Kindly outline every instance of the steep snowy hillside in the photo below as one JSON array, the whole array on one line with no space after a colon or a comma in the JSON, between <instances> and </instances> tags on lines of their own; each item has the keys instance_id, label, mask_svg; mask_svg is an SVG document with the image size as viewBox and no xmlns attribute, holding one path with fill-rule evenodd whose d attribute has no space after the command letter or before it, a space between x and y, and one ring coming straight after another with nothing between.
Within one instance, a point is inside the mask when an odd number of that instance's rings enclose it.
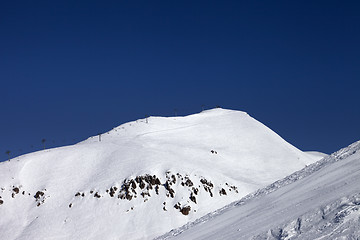
<instances>
[{"instance_id":1,"label":"steep snowy hillside","mask_svg":"<svg viewBox=\"0 0 360 240\"><path fill-rule=\"evenodd\" d=\"M360 239L360 141L359 141L315 163L240 200L206 216L158 238L159 239L280 239Z\"/></svg>"},{"instance_id":2,"label":"steep snowy hillside","mask_svg":"<svg viewBox=\"0 0 360 240\"><path fill-rule=\"evenodd\" d=\"M268 128L244 112L220 109L214 109L185 117L152 117L124 124L100 136L94 136L76 145L46 150L25 155L0 164L0 230L2 239L99 239L150 239L196 219L241 197L302 168L307 164L314 162L313 158L292 146Z\"/></svg>"},{"instance_id":3,"label":"steep snowy hillside","mask_svg":"<svg viewBox=\"0 0 360 240\"><path fill-rule=\"evenodd\" d=\"M309 156L310 157L314 159L316 161L320 160L325 157L328 156L327 154L315 151L306 151L305 154L306 152Z\"/></svg>"}]
</instances>

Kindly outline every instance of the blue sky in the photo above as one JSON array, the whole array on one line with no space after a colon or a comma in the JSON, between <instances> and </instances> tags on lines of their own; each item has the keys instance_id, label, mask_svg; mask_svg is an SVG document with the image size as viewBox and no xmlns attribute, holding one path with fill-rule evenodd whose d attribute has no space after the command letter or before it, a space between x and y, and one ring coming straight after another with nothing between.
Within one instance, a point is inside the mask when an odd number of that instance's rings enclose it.
<instances>
[{"instance_id":1,"label":"blue sky","mask_svg":"<svg viewBox=\"0 0 360 240\"><path fill-rule=\"evenodd\" d=\"M46 138L48 147L72 144L131 120L142 118L146 115L173 116L175 108L180 116L201 111L201 105L210 108L217 106L245 111L275 131L290 143L303 150L317 150L329 153L360 139L359 79L360 75L360 5L357 1L36 1L5 1L0 4L0 74L1 84L0 105L2 114L0 120L0 161L7 158L5 151L10 150L14 156L41 149L41 139Z\"/></svg>"}]
</instances>

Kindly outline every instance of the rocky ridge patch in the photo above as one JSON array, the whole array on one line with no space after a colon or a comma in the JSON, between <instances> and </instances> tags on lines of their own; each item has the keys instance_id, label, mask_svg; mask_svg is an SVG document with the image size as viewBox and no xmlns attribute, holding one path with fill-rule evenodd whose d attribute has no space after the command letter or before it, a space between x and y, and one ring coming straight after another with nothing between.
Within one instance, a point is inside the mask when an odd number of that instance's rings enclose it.
<instances>
[{"instance_id":1,"label":"rocky ridge patch","mask_svg":"<svg viewBox=\"0 0 360 240\"><path fill-rule=\"evenodd\" d=\"M191 178L188 174L174 173L168 170L165 174L164 180L160 180L161 178L155 175L147 174L124 179L121 184L112 186L105 190L97 189L99 190L79 191L74 195L75 199L81 199L87 196L100 199L101 198L108 197L120 200L131 202L137 199L142 199L143 202L147 202L152 196L159 195L164 195L165 199L174 200L178 191L183 192L187 192L187 196L181 196L186 200L182 203L178 202L172 207L184 215L188 215L191 211L191 204L199 204L198 199L199 193L203 191L207 192L211 198L214 197L215 189L220 189L217 194L220 196L225 196L232 191L234 194L238 193L237 187L226 183L216 187L212 182L204 177L194 175ZM164 212L169 210L166 206L166 200L161 207ZM69 207L73 207L73 203L70 203ZM134 210L132 206L130 210ZM197 210L193 209L194 213Z\"/></svg>"},{"instance_id":2,"label":"rocky ridge patch","mask_svg":"<svg viewBox=\"0 0 360 240\"><path fill-rule=\"evenodd\" d=\"M148 174L141 175L124 179L120 184L115 184L106 189L101 189L93 188L83 191L77 191L73 196L73 200L66 205L70 208L74 208L77 204L81 203L81 199L92 199L113 198L122 201L132 202L136 200L142 199L142 203L150 200L152 196L164 197L163 205L159 206L164 212L172 209L184 215L188 215L192 212L196 212L196 205L201 204L199 195L203 192L209 194L208 196L213 198L215 193L219 196L226 196L231 192L238 193L237 187L227 183L215 185L212 181L204 177L200 176L177 173L173 173L167 170L162 177L154 175ZM51 195L46 194L47 190L45 188L32 193L28 192L20 185L12 186L2 187L0 193L0 207L6 206L3 196L9 194L9 199L14 199L18 197L33 197L36 206L41 207ZM182 200L174 205L175 198ZM126 211L135 210L133 206Z\"/></svg>"}]
</instances>

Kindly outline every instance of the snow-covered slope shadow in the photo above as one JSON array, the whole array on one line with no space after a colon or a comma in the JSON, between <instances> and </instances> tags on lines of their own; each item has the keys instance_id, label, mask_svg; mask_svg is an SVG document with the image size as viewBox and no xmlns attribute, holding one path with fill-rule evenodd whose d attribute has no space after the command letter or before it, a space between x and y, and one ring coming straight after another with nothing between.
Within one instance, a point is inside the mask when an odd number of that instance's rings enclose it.
<instances>
[{"instance_id":1,"label":"snow-covered slope shadow","mask_svg":"<svg viewBox=\"0 0 360 240\"><path fill-rule=\"evenodd\" d=\"M76 145L42 151L22 156L0 164L0 232L3 239L151 239L183 225L232 202L315 161L309 155L292 146L271 130L244 112L221 109L214 109L200 113L183 117L152 117L123 124L104 134L92 137Z\"/></svg>"},{"instance_id":2,"label":"snow-covered slope shadow","mask_svg":"<svg viewBox=\"0 0 360 240\"><path fill-rule=\"evenodd\" d=\"M241 200L209 214L197 220L156 239L291 239L360 239L360 141L359 141L287 177L249 195Z\"/></svg>"}]
</instances>

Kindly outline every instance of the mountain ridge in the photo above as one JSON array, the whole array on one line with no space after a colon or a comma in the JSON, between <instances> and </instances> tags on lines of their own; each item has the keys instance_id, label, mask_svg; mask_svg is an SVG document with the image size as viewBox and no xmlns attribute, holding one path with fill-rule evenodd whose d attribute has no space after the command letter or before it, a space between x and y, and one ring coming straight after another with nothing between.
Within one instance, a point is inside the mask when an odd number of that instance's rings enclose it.
<instances>
[{"instance_id":1,"label":"mountain ridge","mask_svg":"<svg viewBox=\"0 0 360 240\"><path fill-rule=\"evenodd\" d=\"M183 117L152 117L123 124L102 135L91 137L75 145L41 151L25 155L0 164L0 195L3 202L0 206L0 213L6 213L17 216L17 221L10 216L0 220L0 231L9 239L33 238L44 239L53 234L68 238L87 239L104 237L109 239L121 237L132 239L150 239L204 215L231 202L296 170L315 160L288 143L264 125L243 112L223 109L215 109ZM48 229L55 229L59 232L53 233ZM112 222L115 226L109 226L107 222ZM156 225L152 219L156 218Z\"/></svg>"}]
</instances>

